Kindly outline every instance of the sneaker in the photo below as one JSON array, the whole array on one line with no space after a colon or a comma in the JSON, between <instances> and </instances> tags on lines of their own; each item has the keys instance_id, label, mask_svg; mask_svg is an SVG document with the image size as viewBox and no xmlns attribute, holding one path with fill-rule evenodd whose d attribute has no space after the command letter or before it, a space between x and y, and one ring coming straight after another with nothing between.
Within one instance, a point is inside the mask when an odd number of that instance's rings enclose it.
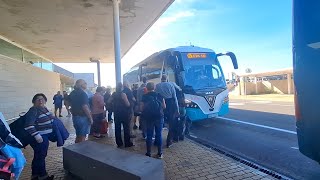
<instances>
[{"instance_id":1,"label":"sneaker","mask_svg":"<svg viewBox=\"0 0 320 180\"><path fill-rule=\"evenodd\" d=\"M159 159L163 159L163 154L161 153L162 154L158 154L157 157Z\"/></svg>"},{"instance_id":2,"label":"sneaker","mask_svg":"<svg viewBox=\"0 0 320 180\"><path fill-rule=\"evenodd\" d=\"M138 125L137 127L136 123L133 127L134 130L138 129Z\"/></svg>"},{"instance_id":3,"label":"sneaker","mask_svg":"<svg viewBox=\"0 0 320 180\"><path fill-rule=\"evenodd\" d=\"M59 115L59 117L64 117L61 115Z\"/></svg>"},{"instance_id":4,"label":"sneaker","mask_svg":"<svg viewBox=\"0 0 320 180\"><path fill-rule=\"evenodd\" d=\"M145 155L149 157L151 157L151 154L146 153Z\"/></svg>"},{"instance_id":5,"label":"sneaker","mask_svg":"<svg viewBox=\"0 0 320 180\"><path fill-rule=\"evenodd\" d=\"M99 135L93 135L96 139L100 139L106 137L102 135L97 136Z\"/></svg>"}]
</instances>

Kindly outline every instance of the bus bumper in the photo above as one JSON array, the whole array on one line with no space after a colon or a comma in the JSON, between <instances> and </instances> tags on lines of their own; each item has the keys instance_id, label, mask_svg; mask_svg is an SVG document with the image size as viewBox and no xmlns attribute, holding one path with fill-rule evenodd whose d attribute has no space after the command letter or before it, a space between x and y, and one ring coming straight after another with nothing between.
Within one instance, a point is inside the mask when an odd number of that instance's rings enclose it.
<instances>
[{"instance_id":1,"label":"bus bumper","mask_svg":"<svg viewBox=\"0 0 320 180\"><path fill-rule=\"evenodd\" d=\"M229 102L228 102L226 103L225 103L222 105L218 114L218 116L222 116L226 115L229 111Z\"/></svg>"},{"instance_id":2,"label":"bus bumper","mask_svg":"<svg viewBox=\"0 0 320 180\"><path fill-rule=\"evenodd\" d=\"M226 115L229 111L229 103L224 103L221 107L219 112L218 113L214 113L207 115L209 114L204 114L201 109L197 108L186 108L186 113L188 117L189 117L191 121L198 121L213 118L220 116L222 116Z\"/></svg>"}]
</instances>

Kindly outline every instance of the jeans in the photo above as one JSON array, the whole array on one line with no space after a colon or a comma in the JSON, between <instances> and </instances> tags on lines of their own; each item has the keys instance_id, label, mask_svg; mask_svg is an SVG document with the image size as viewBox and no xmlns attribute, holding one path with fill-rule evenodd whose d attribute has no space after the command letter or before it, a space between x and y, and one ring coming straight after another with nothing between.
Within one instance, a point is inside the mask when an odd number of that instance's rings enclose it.
<instances>
[{"instance_id":1,"label":"jeans","mask_svg":"<svg viewBox=\"0 0 320 180\"><path fill-rule=\"evenodd\" d=\"M156 120L150 121L147 122L147 137L146 141L147 151L147 155L151 155L152 139L155 131L155 141L158 148L158 155L162 154L162 129L164 121L164 120L162 117L160 120Z\"/></svg>"},{"instance_id":2,"label":"jeans","mask_svg":"<svg viewBox=\"0 0 320 180\"><path fill-rule=\"evenodd\" d=\"M114 119L115 117L114 123L115 121L115 133L116 143L118 146L122 146L123 145L121 129L121 125L123 126L124 134L124 140L125 146L129 146L133 143L130 140L130 124L129 117L125 117L121 115L119 116L118 117L115 113Z\"/></svg>"},{"instance_id":3,"label":"jeans","mask_svg":"<svg viewBox=\"0 0 320 180\"><path fill-rule=\"evenodd\" d=\"M139 125L141 128L143 138L146 138L147 136L147 129L146 118L145 120L143 116L140 116L139 119Z\"/></svg>"},{"instance_id":4,"label":"jeans","mask_svg":"<svg viewBox=\"0 0 320 180\"><path fill-rule=\"evenodd\" d=\"M90 123L88 117L84 116L72 116L73 124L76 131L76 135L79 136L85 136L90 133L91 124Z\"/></svg>"},{"instance_id":5,"label":"jeans","mask_svg":"<svg viewBox=\"0 0 320 180\"><path fill-rule=\"evenodd\" d=\"M102 121L104 118L104 113L99 113L101 114L94 114L92 115L93 121L93 126L92 124L93 128L92 126L93 133L98 134L100 134L101 129Z\"/></svg>"},{"instance_id":6,"label":"jeans","mask_svg":"<svg viewBox=\"0 0 320 180\"><path fill-rule=\"evenodd\" d=\"M168 122L169 128L167 139L167 145L170 145L172 142L172 140L176 133L177 123L177 118L174 117L174 115L177 110L177 109L174 97L169 99L165 99L166 105L167 105L165 113L166 118Z\"/></svg>"},{"instance_id":7,"label":"jeans","mask_svg":"<svg viewBox=\"0 0 320 180\"><path fill-rule=\"evenodd\" d=\"M109 111L108 109L108 122L111 121L112 117L112 111Z\"/></svg>"},{"instance_id":8,"label":"jeans","mask_svg":"<svg viewBox=\"0 0 320 180\"><path fill-rule=\"evenodd\" d=\"M42 143L37 143L36 140L33 140L30 144L33 149L34 152L34 156L32 162L32 176L38 176L40 177L45 176L47 175L45 159L47 155L49 144L48 135L42 135L43 141Z\"/></svg>"}]
</instances>

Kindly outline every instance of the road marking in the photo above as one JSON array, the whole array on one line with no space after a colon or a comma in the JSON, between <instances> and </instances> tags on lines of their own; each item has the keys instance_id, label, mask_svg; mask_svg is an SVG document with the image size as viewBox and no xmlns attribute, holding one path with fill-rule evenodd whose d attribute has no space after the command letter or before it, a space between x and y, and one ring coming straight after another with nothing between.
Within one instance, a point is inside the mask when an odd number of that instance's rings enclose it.
<instances>
[{"instance_id":1,"label":"road marking","mask_svg":"<svg viewBox=\"0 0 320 180\"><path fill-rule=\"evenodd\" d=\"M238 120L228 118L222 117L217 118L220 119L228 121L240 123L248 125L250 125L263 128L274 130L288 133L293 134L297 134L296 132L283 129L273 127L269 126L262 125L258 124L251 123Z\"/></svg>"},{"instance_id":2,"label":"road marking","mask_svg":"<svg viewBox=\"0 0 320 180\"><path fill-rule=\"evenodd\" d=\"M199 138L197 136L190 134L190 137L197 138Z\"/></svg>"},{"instance_id":3,"label":"road marking","mask_svg":"<svg viewBox=\"0 0 320 180\"><path fill-rule=\"evenodd\" d=\"M246 104L243 103L229 103L229 105L234 106L241 106Z\"/></svg>"},{"instance_id":4,"label":"road marking","mask_svg":"<svg viewBox=\"0 0 320 180\"><path fill-rule=\"evenodd\" d=\"M233 106L237 106L249 104L259 104L263 105L276 106L291 107L295 106L293 105L295 104L280 104L270 101L248 101L245 103L236 103L230 102L229 105Z\"/></svg>"},{"instance_id":5,"label":"road marking","mask_svg":"<svg viewBox=\"0 0 320 180\"><path fill-rule=\"evenodd\" d=\"M292 149L299 150L299 148L297 147L291 147Z\"/></svg>"},{"instance_id":6,"label":"road marking","mask_svg":"<svg viewBox=\"0 0 320 180\"><path fill-rule=\"evenodd\" d=\"M269 104L273 102L271 101L248 101L250 102L260 104Z\"/></svg>"},{"instance_id":7,"label":"road marking","mask_svg":"<svg viewBox=\"0 0 320 180\"><path fill-rule=\"evenodd\" d=\"M282 106L287 107L293 107L294 105L293 104L291 105L277 104L267 104L270 105Z\"/></svg>"}]
</instances>

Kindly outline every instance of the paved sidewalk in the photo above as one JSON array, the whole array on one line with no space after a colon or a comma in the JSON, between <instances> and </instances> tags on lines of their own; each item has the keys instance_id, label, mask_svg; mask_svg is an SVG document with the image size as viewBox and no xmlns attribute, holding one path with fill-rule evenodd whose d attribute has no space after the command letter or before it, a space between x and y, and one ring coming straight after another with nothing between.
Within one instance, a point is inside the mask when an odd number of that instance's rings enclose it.
<instances>
[{"instance_id":1,"label":"paved sidewalk","mask_svg":"<svg viewBox=\"0 0 320 180\"><path fill-rule=\"evenodd\" d=\"M180 180L194 179L198 180L213 179L217 179L221 180L226 179L234 180L247 179L273 179L272 177L244 165L207 148L190 140L187 139L175 144L170 148L164 148L164 156L163 160L164 162L166 179L171 180L175 180L182 179ZM58 148L55 143L51 143L46 161L48 173L51 175L55 175L55 179L68 179L72 180L73 178L65 175L62 162L62 148ZM145 154L145 141L141 138L141 134L139 130L135 131L137 138L133 139L135 146L130 148L125 148L123 149L141 154ZM25 168L21 177L22 180L31 178L31 163L33 155L33 151L29 145L24 152L27 159L28 164ZM69 130L71 134L65 145L66 146L73 144L75 136L71 118L63 118L63 122ZM99 143L110 144L115 146L114 133L113 129L110 127L109 135L105 138L97 140L94 138L89 137L89 139ZM156 148L153 149L154 155L156 152ZM107 173L105 177L108 177Z\"/></svg>"}]
</instances>

